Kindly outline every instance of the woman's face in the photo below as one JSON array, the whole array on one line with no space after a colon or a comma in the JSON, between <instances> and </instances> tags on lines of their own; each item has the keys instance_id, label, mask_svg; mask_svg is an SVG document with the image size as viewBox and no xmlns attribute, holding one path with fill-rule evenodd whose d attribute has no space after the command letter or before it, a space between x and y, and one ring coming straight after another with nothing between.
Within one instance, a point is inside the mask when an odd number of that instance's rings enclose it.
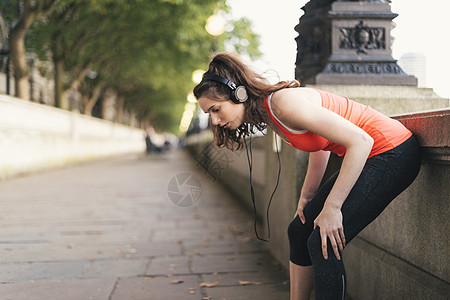
<instances>
[{"instance_id":1,"label":"woman's face","mask_svg":"<svg viewBox=\"0 0 450 300\"><path fill-rule=\"evenodd\" d=\"M231 101L227 100L217 100L210 98L206 96L203 96L198 99L199 107L206 113L210 114L211 121L213 125L218 125L222 127L234 130L244 123L245 109L244 104L241 103L237 104Z\"/></svg>"}]
</instances>

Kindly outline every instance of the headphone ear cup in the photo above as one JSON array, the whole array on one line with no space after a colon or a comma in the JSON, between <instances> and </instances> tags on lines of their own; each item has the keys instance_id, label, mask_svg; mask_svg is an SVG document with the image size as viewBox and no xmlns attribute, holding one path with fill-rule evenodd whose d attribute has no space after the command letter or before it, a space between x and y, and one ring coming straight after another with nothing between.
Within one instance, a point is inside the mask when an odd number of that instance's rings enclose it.
<instances>
[{"instance_id":1,"label":"headphone ear cup","mask_svg":"<svg viewBox=\"0 0 450 300\"><path fill-rule=\"evenodd\" d=\"M236 103L242 103L248 100L248 95L245 87L241 85L241 86L236 87L236 89L232 91L232 99L233 97L235 101L236 99Z\"/></svg>"},{"instance_id":2,"label":"headphone ear cup","mask_svg":"<svg viewBox=\"0 0 450 300\"><path fill-rule=\"evenodd\" d=\"M246 89L243 85L238 86L237 85L226 78L218 75L206 73L203 76L202 80L210 80L219 82L225 85L229 88L231 89L230 95L231 101L237 104L247 101L248 97L248 95Z\"/></svg>"}]
</instances>

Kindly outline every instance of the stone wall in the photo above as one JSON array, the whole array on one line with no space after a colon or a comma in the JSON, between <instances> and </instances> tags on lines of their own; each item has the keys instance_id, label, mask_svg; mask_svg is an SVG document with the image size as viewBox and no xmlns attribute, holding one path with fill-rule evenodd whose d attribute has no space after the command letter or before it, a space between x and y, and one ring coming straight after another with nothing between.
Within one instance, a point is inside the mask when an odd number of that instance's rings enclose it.
<instances>
[{"instance_id":1,"label":"stone wall","mask_svg":"<svg viewBox=\"0 0 450 300\"><path fill-rule=\"evenodd\" d=\"M344 257L349 282L348 293L354 299L447 299L450 294L450 274L448 266L450 265L450 247L448 236L450 225L448 218L450 211L448 203L450 192L450 108L423 113L404 115L395 117L410 129L415 135L421 146L423 160L420 173L411 186L394 200L382 214L360 234L344 251Z\"/></svg>"},{"instance_id":2,"label":"stone wall","mask_svg":"<svg viewBox=\"0 0 450 300\"><path fill-rule=\"evenodd\" d=\"M391 203L378 219L370 225L345 248L344 257L348 278L348 294L353 300L366 299L446 299L450 292L450 274L448 268L450 264L450 245L448 241L449 224L447 220L450 210L447 203L450 193L450 116L449 108L422 113L408 114L395 117L413 131L421 146L423 163L419 175L412 185ZM291 179L283 184L284 188L277 193L277 202L272 205L271 218L273 237L268 246L274 255L288 268L288 243L286 229L296 209L296 204L303 181L307 164L307 154L284 146L282 156L287 162L283 164L289 167L283 171L283 178L297 178L296 182ZM333 155L328 166L327 175L332 173L340 166L340 159ZM276 156L267 151L266 169L271 170L276 168ZM267 174L267 182L275 182L275 176L271 172ZM272 139L266 138L267 149L271 147ZM296 172L290 169L296 160Z\"/></svg>"},{"instance_id":3,"label":"stone wall","mask_svg":"<svg viewBox=\"0 0 450 300\"><path fill-rule=\"evenodd\" d=\"M28 102L0 94L0 180L6 178L26 173L64 166L71 163L126 153L145 152L145 138L143 130L122 125L115 123L70 112L45 105Z\"/></svg>"}]
</instances>

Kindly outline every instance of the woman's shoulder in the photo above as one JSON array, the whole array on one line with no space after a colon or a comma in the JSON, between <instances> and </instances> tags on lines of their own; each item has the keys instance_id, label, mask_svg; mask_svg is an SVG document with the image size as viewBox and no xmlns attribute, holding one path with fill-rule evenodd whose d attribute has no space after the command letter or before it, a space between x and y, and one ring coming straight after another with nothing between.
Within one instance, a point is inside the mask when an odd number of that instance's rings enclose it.
<instances>
[{"instance_id":1,"label":"woman's shoulder","mask_svg":"<svg viewBox=\"0 0 450 300\"><path fill-rule=\"evenodd\" d=\"M276 110L284 109L288 109L292 105L296 106L301 105L306 101L314 103L320 105L321 103L321 97L320 93L316 90L312 88L306 87L297 87L295 88L288 88L282 89L277 91L272 94L271 103L272 108L276 113Z\"/></svg>"}]
</instances>

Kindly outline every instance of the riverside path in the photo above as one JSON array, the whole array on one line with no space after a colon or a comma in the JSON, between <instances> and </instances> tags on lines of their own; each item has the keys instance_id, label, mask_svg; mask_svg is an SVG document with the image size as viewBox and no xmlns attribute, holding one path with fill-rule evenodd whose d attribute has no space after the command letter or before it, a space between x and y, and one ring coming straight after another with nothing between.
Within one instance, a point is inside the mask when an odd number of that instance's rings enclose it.
<instances>
[{"instance_id":1,"label":"riverside path","mask_svg":"<svg viewBox=\"0 0 450 300\"><path fill-rule=\"evenodd\" d=\"M11 179L0 182L0 300L37 299L113 299L197 299L279 299L289 299L289 276L269 253L262 242L256 240L253 230L253 217L221 186L206 176L186 152L174 151L160 155L136 155L116 157Z\"/></svg>"}]
</instances>

